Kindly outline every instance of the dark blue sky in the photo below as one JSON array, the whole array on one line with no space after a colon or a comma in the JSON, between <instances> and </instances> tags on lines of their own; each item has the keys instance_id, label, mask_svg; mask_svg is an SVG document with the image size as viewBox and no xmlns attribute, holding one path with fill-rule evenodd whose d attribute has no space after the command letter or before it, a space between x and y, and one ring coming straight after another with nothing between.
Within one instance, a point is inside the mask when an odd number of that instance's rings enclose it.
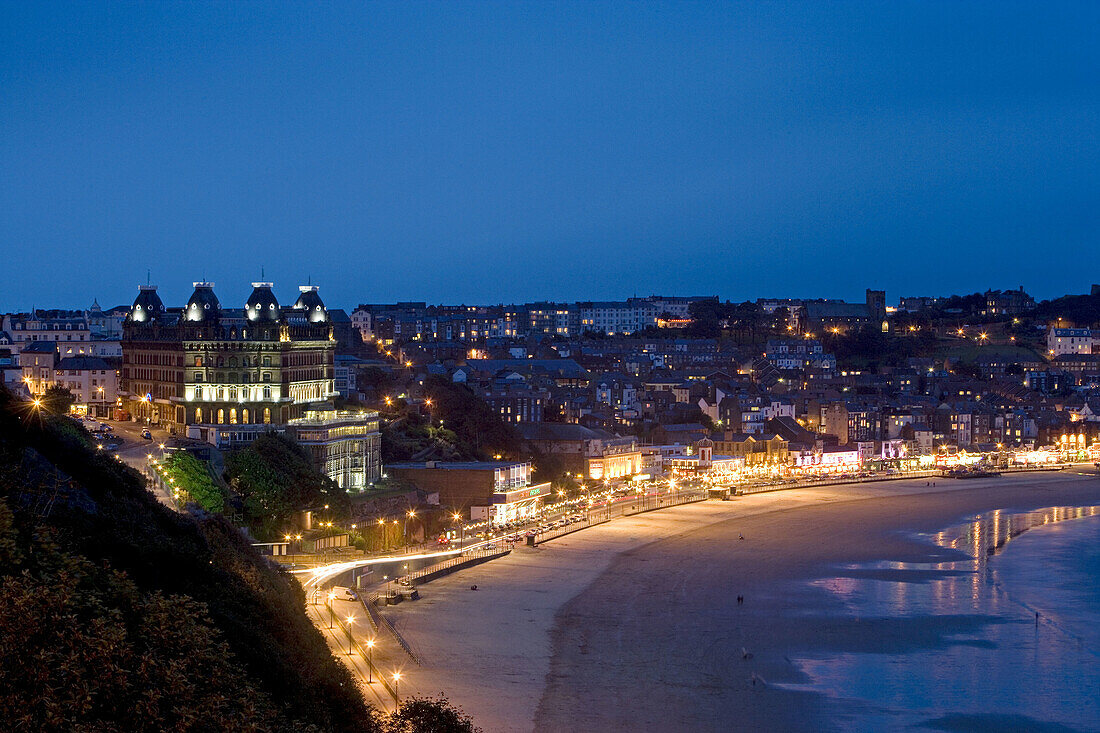
<instances>
[{"instance_id":1,"label":"dark blue sky","mask_svg":"<svg viewBox=\"0 0 1100 733\"><path fill-rule=\"evenodd\" d=\"M213 279L223 303L242 303L262 265L284 300L309 276L333 305L412 298L442 303L625 297L635 293L714 293L737 300L762 296L861 297L865 286L886 287L889 297L1023 286L1041 297L1085 290L1100 277L1100 3L951 2L638 4L624 3L249 4L4 3L0 15L0 309L131 301L148 268L169 304L182 304L196 279Z\"/></svg>"}]
</instances>

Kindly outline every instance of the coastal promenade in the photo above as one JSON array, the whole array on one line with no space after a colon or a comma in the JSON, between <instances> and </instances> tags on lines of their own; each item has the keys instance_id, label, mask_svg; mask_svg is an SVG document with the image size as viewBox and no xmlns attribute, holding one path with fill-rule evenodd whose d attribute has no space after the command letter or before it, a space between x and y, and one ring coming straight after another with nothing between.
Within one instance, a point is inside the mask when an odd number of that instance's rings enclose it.
<instances>
[{"instance_id":1,"label":"coastal promenade","mask_svg":"<svg viewBox=\"0 0 1100 733\"><path fill-rule=\"evenodd\" d=\"M643 729L730 730L726 716L735 709L747 728L797 730L807 711L806 696L770 688L766 696L749 680L780 680L791 668L783 659L791 644L775 621L797 611L806 598L797 588L840 563L928 559L930 544L912 533L934 532L980 510L1100 503L1100 482L1094 469L1079 466L1065 471L962 481L943 480L933 489L924 478L790 490L687 505L626 517L531 548L519 548L507 557L436 581L422 590L422 599L386 610L390 619L424 663L407 676L406 690L421 694L446 693L489 731ZM670 710L678 710L677 725L662 725ZM742 647L751 648L751 669L742 662ZM733 600L744 594L743 607Z\"/></svg>"}]
</instances>

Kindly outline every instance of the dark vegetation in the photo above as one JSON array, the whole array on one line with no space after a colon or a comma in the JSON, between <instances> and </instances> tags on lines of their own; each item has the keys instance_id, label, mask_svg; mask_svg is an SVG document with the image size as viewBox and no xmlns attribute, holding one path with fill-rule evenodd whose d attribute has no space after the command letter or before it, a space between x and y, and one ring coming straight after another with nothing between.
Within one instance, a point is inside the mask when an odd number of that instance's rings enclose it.
<instances>
[{"instance_id":1,"label":"dark vegetation","mask_svg":"<svg viewBox=\"0 0 1100 733\"><path fill-rule=\"evenodd\" d=\"M158 504L144 487L142 477L112 457L89 449L67 419L32 409L0 389L0 705L0 719L12 730L376 730L376 725L347 670L337 662L302 611L305 597L297 582L256 554L233 526L217 515L198 519L174 513Z\"/></svg>"},{"instance_id":2,"label":"dark vegetation","mask_svg":"<svg viewBox=\"0 0 1100 733\"><path fill-rule=\"evenodd\" d=\"M89 448L87 434L67 418L33 407L0 388L0 717L6 730L49 731L211 731L471 731L470 720L443 700L407 700L398 715L383 717L364 703L348 670L335 659L304 613L304 592L294 579L255 553L239 532L220 515L181 516L160 505L144 487L142 477L110 456Z\"/></svg>"},{"instance_id":3,"label":"dark vegetation","mask_svg":"<svg viewBox=\"0 0 1100 733\"><path fill-rule=\"evenodd\" d=\"M1088 294L1084 295L1068 295L1048 301L1044 301L1038 304L1034 310L1027 315L1033 318L1048 321L1063 319L1079 328L1095 328L1100 327L1100 294Z\"/></svg>"},{"instance_id":4,"label":"dark vegetation","mask_svg":"<svg viewBox=\"0 0 1100 733\"><path fill-rule=\"evenodd\" d=\"M231 489L239 498L245 522L256 537L267 540L281 536L296 512L329 506L329 516L340 517L348 515L349 501L347 493L328 477L314 469L306 449L289 439L271 432L258 438L249 446L226 455L226 477Z\"/></svg>"},{"instance_id":5,"label":"dark vegetation","mask_svg":"<svg viewBox=\"0 0 1100 733\"><path fill-rule=\"evenodd\" d=\"M492 410L489 405L465 385L457 384L441 375L428 376L424 383L424 392L433 401L432 416L436 421L440 421L455 435L455 444L461 453L472 458L488 458L495 454L512 455L519 453L520 442L514 430L500 419L499 415Z\"/></svg>"},{"instance_id":6,"label":"dark vegetation","mask_svg":"<svg viewBox=\"0 0 1100 733\"><path fill-rule=\"evenodd\" d=\"M385 462L408 460L487 460L495 456L514 457L521 451L520 441L514 430L466 385L454 383L445 377L434 375L428 377L423 383L424 396L432 402L427 414L422 414L399 399L383 408L382 457Z\"/></svg>"}]
</instances>

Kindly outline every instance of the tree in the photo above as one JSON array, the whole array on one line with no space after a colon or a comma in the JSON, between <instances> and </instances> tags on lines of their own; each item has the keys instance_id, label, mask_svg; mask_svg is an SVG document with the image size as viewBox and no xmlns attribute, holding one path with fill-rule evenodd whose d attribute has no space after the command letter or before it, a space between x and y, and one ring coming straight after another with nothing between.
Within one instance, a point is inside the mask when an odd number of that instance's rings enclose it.
<instances>
[{"instance_id":1,"label":"tree","mask_svg":"<svg viewBox=\"0 0 1100 733\"><path fill-rule=\"evenodd\" d=\"M226 467L231 487L241 496L246 521L258 536L268 538L280 535L285 528L293 512L318 508L327 503L335 516L347 515L349 504L347 494L330 479L313 468L309 455L302 447L290 439L272 432L258 438L249 446L226 456Z\"/></svg>"},{"instance_id":2,"label":"tree","mask_svg":"<svg viewBox=\"0 0 1100 733\"><path fill-rule=\"evenodd\" d=\"M721 305L717 301L708 299L690 302L688 310L692 322L683 330L686 336L699 338L717 338L721 332L720 326L722 311Z\"/></svg>"},{"instance_id":3,"label":"tree","mask_svg":"<svg viewBox=\"0 0 1100 733\"><path fill-rule=\"evenodd\" d=\"M64 415L69 413L73 404L75 404L75 398L69 389L58 384L47 389L43 394L41 398L41 402L43 407L50 412L56 415Z\"/></svg>"},{"instance_id":4,"label":"tree","mask_svg":"<svg viewBox=\"0 0 1100 733\"><path fill-rule=\"evenodd\" d=\"M383 733L478 733L481 729L474 726L472 720L460 709L452 705L442 693L438 698L409 698L402 702L398 710L393 713L383 723Z\"/></svg>"},{"instance_id":5,"label":"tree","mask_svg":"<svg viewBox=\"0 0 1100 733\"><path fill-rule=\"evenodd\" d=\"M223 512L225 508L223 492L210 475L205 464L186 451L177 451L170 455L166 461L167 474L174 480L174 485L184 491L189 499L206 511L214 513Z\"/></svg>"},{"instance_id":6,"label":"tree","mask_svg":"<svg viewBox=\"0 0 1100 733\"><path fill-rule=\"evenodd\" d=\"M424 381L424 391L433 401L432 415L454 434L456 448L466 457L486 459L493 455L514 455L520 451L520 441L513 428L502 421L499 415L490 408L488 404L465 385L455 383L439 375L431 375Z\"/></svg>"}]
</instances>

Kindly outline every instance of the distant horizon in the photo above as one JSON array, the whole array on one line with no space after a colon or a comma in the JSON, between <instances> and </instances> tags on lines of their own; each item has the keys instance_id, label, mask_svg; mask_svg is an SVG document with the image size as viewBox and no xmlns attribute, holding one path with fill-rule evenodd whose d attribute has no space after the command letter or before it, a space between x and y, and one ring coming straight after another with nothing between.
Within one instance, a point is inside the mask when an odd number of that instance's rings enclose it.
<instances>
[{"instance_id":1,"label":"distant horizon","mask_svg":"<svg viewBox=\"0 0 1100 733\"><path fill-rule=\"evenodd\" d=\"M706 297L717 296L721 302L739 303L761 299L841 300L846 302L861 303L865 300L865 289L847 297L831 295L805 294L796 295L774 294L728 297L716 293L659 291L633 293L619 297L609 296L573 298L526 298L522 300L465 300L431 299L401 295L391 298L354 298L350 300L341 300L332 296L323 284L314 278L312 284L317 287L322 299L328 307L344 309L349 313L360 304L388 304L400 302L423 302L430 306L474 305L479 306L520 305L525 303L546 302L569 303L595 301L623 301L633 297ZM145 282L134 284L128 296L120 300L105 299L93 293L83 305L73 299L64 303L50 302L0 307L0 313L28 312L32 306L38 310L87 310L94 300L105 310L120 306L130 306ZM208 278L224 308L243 307L246 299L252 291L252 282L260 282L259 278L241 283L233 282L223 288L219 279ZM198 279L172 284L166 288L151 277L150 284L155 286L166 307L182 307L188 300ZM1020 285L1009 287L985 287L951 293L909 292L894 294L887 290L887 304L892 306L898 303L900 297L939 297L962 296L994 290L1017 290ZM268 277L264 282L274 282L273 291L281 306L289 306L297 298L299 286L308 284L304 281L285 287ZM1037 293L1024 286L1024 290L1038 302L1061 297L1090 294L1092 283L1088 283L1081 292L1070 292L1050 294Z\"/></svg>"}]
</instances>

